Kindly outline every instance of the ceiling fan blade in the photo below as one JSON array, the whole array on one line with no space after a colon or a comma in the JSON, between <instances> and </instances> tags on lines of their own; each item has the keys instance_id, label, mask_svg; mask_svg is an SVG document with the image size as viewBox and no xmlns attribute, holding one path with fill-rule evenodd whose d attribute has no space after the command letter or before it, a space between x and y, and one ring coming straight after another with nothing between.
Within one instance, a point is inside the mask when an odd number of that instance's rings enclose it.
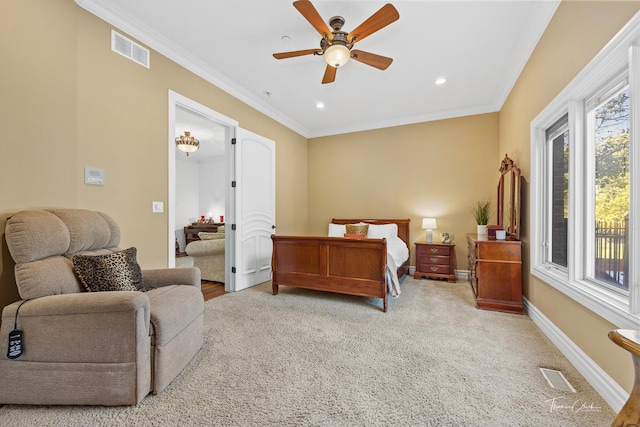
<instances>
[{"instance_id":1,"label":"ceiling fan blade","mask_svg":"<svg viewBox=\"0 0 640 427\"><path fill-rule=\"evenodd\" d=\"M329 65L327 65L324 76L323 77L322 84L324 84L331 83L335 81L335 79L337 68Z\"/></svg>"},{"instance_id":2,"label":"ceiling fan blade","mask_svg":"<svg viewBox=\"0 0 640 427\"><path fill-rule=\"evenodd\" d=\"M319 14L311 2L307 0L298 0L293 3L294 6L305 18L323 37L326 35L332 40L332 34L331 30Z\"/></svg>"},{"instance_id":3,"label":"ceiling fan blade","mask_svg":"<svg viewBox=\"0 0 640 427\"><path fill-rule=\"evenodd\" d=\"M394 60L391 58L359 50L351 50L351 58L355 60L360 62L385 71Z\"/></svg>"},{"instance_id":4,"label":"ceiling fan blade","mask_svg":"<svg viewBox=\"0 0 640 427\"><path fill-rule=\"evenodd\" d=\"M273 54L274 58L279 59L284 59L294 57L307 55L312 54L322 54L322 50L320 49L306 49L308 50L304 50L285 52L275 53Z\"/></svg>"},{"instance_id":5,"label":"ceiling fan blade","mask_svg":"<svg viewBox=\"0 0 640 427\"><path fill-rule=\"evenodd\" d=\"M361 40L384 27L399 19L399 14L394 6L390 4L386 4L359 26L348 34L348 40L352 43L354 43Z\"/></svg>"}]
</instances>

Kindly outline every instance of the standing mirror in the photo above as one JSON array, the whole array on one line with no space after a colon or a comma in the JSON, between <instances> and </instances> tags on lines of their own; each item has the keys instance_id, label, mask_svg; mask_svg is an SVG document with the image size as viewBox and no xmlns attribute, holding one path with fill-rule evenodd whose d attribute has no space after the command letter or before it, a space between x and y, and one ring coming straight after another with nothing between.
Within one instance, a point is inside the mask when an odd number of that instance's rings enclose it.
<instances>
[{"instance_id":1,"label":"standing mirror","mask_svg":"<svg viewBox=\"0 0 640 427\"><path fill-rule=\"evenodd\" d=\"M497 223L505 230L508 239L519 240L520 234L520 192L521 174L520 170L512 159L505 155L499 170L501 175L499 179L497 197Z\"/></svg>"}]
</instances>

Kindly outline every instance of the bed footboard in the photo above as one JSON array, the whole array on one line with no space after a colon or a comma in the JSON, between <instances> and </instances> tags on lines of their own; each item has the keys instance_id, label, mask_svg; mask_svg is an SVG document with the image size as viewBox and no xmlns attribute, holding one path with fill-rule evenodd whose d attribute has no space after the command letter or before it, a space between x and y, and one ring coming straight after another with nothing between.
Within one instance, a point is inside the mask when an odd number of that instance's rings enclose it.
<instances>
[{"instance_id":1,"label":"bed footboard","mask_svg":"<svg viewBox=\"0 0 640 427\"><path fill-rule=\"evenodd\" d=\"M387 312L387 286L385 273L387 252L385 239L351 239L328 237L304 236L286 236L272 235L273 246L272 267L272 287L273 295L277 294L280 285L353 295L383 298L383 311Z\"/></svg>"}]
</instances>

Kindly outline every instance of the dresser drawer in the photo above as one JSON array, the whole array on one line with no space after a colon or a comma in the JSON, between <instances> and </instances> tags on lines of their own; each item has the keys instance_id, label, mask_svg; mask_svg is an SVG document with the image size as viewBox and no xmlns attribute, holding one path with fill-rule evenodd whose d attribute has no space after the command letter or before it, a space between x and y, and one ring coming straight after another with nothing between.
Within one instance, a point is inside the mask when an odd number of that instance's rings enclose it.
<instances>
[{"instance_id":1,"label":"dresser drawer","mask_svg":"<svg viewBox=\"0 0 640 427\"><path fill-rule=\"evenodd\" d=\"M521 243L518 241L509 241L505 242L493 241L485 242L478 243L476 257L480 260L489 260L512 261L521 262Z\"/></svg>"}]
</instances>

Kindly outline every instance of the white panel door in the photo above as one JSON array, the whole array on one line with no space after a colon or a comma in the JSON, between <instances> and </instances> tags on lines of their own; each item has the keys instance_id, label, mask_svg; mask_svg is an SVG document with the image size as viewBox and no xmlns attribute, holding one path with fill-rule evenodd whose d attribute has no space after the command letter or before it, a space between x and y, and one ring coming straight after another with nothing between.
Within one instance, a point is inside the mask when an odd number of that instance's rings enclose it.
<instances>
[{"instance_id":1,"label":"white panel door","mask_svg":"<svg viewBox=\"0 0 640 427\"><path fill-rule=\"evenodd\" d=\"M271 236L275 231L275 142L243 129L237 128L235 151L235 216L236 220L235 241L235 290L238 291L269 280L271 276L271 267L272 245Z\"/></svg>"}]
</instances>

